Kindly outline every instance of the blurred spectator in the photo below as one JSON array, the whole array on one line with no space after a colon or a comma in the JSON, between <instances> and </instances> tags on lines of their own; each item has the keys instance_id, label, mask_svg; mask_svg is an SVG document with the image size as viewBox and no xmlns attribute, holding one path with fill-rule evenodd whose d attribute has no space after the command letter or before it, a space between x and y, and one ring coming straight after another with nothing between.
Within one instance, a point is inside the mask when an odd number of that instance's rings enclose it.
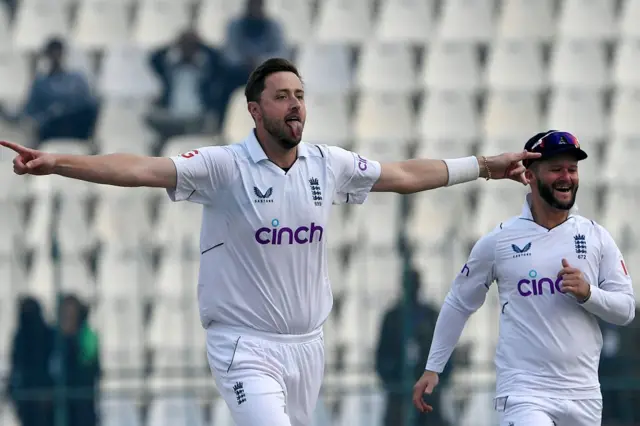
<instances>
[{"instance_id":1,"label":"blurred spectator","mask_svg":"<svg viewBox=\"0 0 640 426\"><path fill-rule=\"evenodd\" d=\"M414 379L422 375L428 355L438 315L438 310L419 300L421 281L420 274L414 270L410 270L405 277L405 296L385 314L379 339L376 356L376 370L387 393L387 402L384 425L388 426L405 425L404 420L410 413L414 413L415 425L443 426L449 424L444 420L440 400L441 390L447 386L452 370L451 361L441 375L438 389L427 402L435 408L432 413L420 415L411 404L411 389ZM411 377L409 384L403 383L404 366L408 366Z\"/></svg>"},{"instance_id":2,"label":"blurred spectator","mask_svg":"<svg viewBox=\"0 0 640 426\"><path fill-rule=\"evenodd\" d=\"M53 340L54 332L47 324L44 319L41 306L38 301L30 297L21 300L18 315L18 323L11 351L11 361L8 384L8 395L15 407L17 416L22 426L51 426L52 412L51 400L52 380L49 370L49 363L53 348Z\"/></svg>"},{"instance_id":3,"label":"blurred spectator","mask_svg":"<svg viewBox=\"0 0 640 426\"><path fill-rule=\"evenodd\" d=\"M215 123L211 116L220 114L215 109L215 99L220 96L221 82L224 75L224 65L221 54L215 49L203 43L194 31L190 30L181 34L174 44L160 48L151 54L150 64L162 83L162 93L157 103L157 108L148 116L148 122L160 135L163 143L168 137L191 133L199 133L213 130L210 125Z\"/></svg>"},{"instance_id":4,"label":"blurred spectator","mask_svg":"<svg viewBox=\"0 0 640 426\"><path fill-rule=\"evenodd\" d=\"M95 426L98 420L96 407L98 386L101 373L100 365L98 339L96 334L89 326L87 321L89 310L78 298L72 295L67 295L63 299L60 309L60 320L61 344L59 348L59 352L55 354L56 365L64 368L58 369L57 374L62 374L62 380L68 391L65 402L67 409L66 413L68 426ZM65 360L61 365L60 360Z\"/></svg>"},{"instance_id":5,"label":"blurred spectator","mask_svg":"<svg viewBox=\"0 0 640 426\"><path fill-rule=\"evenodd\" d=\"M265 60L274 57L287 57L288 53L282 28L277 21L267 16L263 0L248 0L245 14L231 21L228 26L224 51L228 65L223 92L219 100L219 110L223 111L219 123L222 125L226 108L233 93L236 89L245 85L251 72L261 63Z\"/></svg>"},{"instance_id":6,"label":"blurred spectator","mask_svg":"<svg viewBox=\"0 0 640 426\"><path fill-rule=\"evenodd\" d=\"M24 110L16 117L9 117L5 111L4 116L13 121L21 120L25 124L29 126L38 142L55 138L89 139L93 132L97 116L98 104L91 91L87 78L79 71L66 70L64 63L66 48L62 40L54 38L46 44L43 53L47 63L47 72L37 74L33 83Z\"/></svg>"}]
</instances>

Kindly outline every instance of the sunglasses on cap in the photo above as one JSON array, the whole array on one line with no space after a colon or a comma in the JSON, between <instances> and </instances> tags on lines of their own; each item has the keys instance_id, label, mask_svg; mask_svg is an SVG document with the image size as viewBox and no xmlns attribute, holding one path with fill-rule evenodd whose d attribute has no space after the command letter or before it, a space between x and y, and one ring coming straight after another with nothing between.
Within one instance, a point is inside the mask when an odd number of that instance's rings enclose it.
<instances>
[{"instance_id":1,"label":"sunglasses on cap","mask_svg":"<svg viewBox=\"0 0 640 426\"><path fill-rule=\"evenodd\" d=\"M568 132L558 131L551 131L530 139L525 146L525 150L531 152L540 153L541 157L534 160L526 160L523 164L527 167L535 161L547 159L560 154L569 153L574 154L578 161L586 159L588 155L581 148L578 139L572 134Z\"/></svg>"}]
</instances>

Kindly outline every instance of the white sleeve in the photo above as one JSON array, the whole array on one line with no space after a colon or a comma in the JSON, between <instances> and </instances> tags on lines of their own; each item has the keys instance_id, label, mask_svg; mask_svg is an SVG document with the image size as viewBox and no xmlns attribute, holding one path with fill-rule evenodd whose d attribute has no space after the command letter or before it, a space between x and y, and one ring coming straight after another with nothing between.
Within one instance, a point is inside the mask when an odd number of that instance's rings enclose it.
<instances>
[{"instance_id":1,"label":"white sleeve","mask_svg":"<svg viewBox=\"0 0 640 426\"><path fill-rule=\"evenodd\" d=\"M334 175L336 182L336 190L333 200L334 204L361 204L365 202L370 191L374 184L378 181L381 171L381 167L379 162L366 159L355 153L351 152L339 147L328 147L327 150L330 167Z\"/></svg>"},{"instance_id":2,"label":"white sleeve","mask_svg":"<svg viewBox=\"0 0 640 426\"><path fill-rule=\"evenodd\" d=\"M467 261L455 279L440 311L431 344L429 356L425 369L431 371L441 373L443 370L460 338L461 334L468 319L484 302L489 288L494 279L495 241L494 232L483 237L475 244Z\"/></svg>"},{"instance_id":3,"label":"white sleeve","mask_svg":"<svg viewBox=\"0 0 640 426\"><path fill-rule=\"evenodd\" d=\"M211 146L197 149L171 158L175 165L177 173L177 184L175 189L167 189L168 196L173 201L188 201L200 204L211 204L218 193L225 189L232 178L235 170L233 156L230 148L222 146Z\"/></svg>"},{"instance_id":4,"label":"white sleeve","mask_svg":"<svg viewBox=\"0 0 640 426\"><path fill-rule=\"evenodd\" d=\"M632 280L629 274L621 252L609 232L599 225L601 236L602 245L597 286L591 283L591 295L587 301L581 304L586 310L607 322L617 325L627 325L635 318L635 299L632 284Z\"/></svg>"}]
</instances>

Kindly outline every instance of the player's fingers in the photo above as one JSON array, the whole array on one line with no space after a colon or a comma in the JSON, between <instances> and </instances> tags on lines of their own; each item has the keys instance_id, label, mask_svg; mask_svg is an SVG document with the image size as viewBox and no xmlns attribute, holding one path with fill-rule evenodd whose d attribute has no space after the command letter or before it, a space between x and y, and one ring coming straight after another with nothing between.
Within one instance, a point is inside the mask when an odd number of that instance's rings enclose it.
<instances>
[{"instance_id":1,"label":"player's fingers","mask_svg":"<svg viewBox=\"0 0 640 426\"><path fill-rule=\"evenodd\" d=\"M540 157L542 155L539 153L535 153L526 151L522 151L521 153L516 154L515 159L515 161L518 161L530 159L536 159Z\"/></svg>"},{"instance_id":2,"label":"player's fingers","mask_svg":"<svg viewBox=\"0 0 640 426\"><path fill-rule=\"evenodd\" d=\"M567 260L568 259L563 258L561 262L564 269L565 268L569 268L570 266L570 265Z\"/></svg>"},{"instance_id":3,"label":"player's fingers","mask_svg":"<svg viewBox=\"0 0 640 426\"><path fill-rule=\"evenodd\" d=\"M523 173L525 172L525 168L522 164L518 163L516 163L514 167L509 171L509 177L517 177Z\"/></svg>"},{"instance_id":4,"label":"player's fingers","mask_svg":"<svg viewBox=\"0 0 640 426\"><path fill-rule=\"evenodd\" d=\"M427 384L426 388L424 389L424 393L429 395L432 394L435 387L435 383L433 381L429 381Z\"/></svg>"},{"instance_id":5,"label":"player's fingers","mask_svg":"<svg viewBox=\"0 0 640 426\"><path fill-rule=\"evenodd\" d=\"M16 156L13 161L14 171L16 171L16 173L21 172L20 174L22 174L26 172L26 167L21 156Z\"/></svg>"},{"instance_id":6,"label":"player's fingers","mask_svg":"<svg viewBox=\"0 0 640 426\"><path fill-rule=\"evenodd\" d=\"M578 270L578 269L570 267L566 268L562 268L559 272L557 277L567 277L573 275L578 275L582 273Z\"/></svg>"},{"instance_id":7,"label":"player's fingers","mask_svg":"<svg viewBox=\"0 0 640 426\"><path fill-rule=\"evenodd\" d=\"M423 393L422 389L418 386L417 385L414 389L412 401L414 405L420 412L424 412L424 402L422 398Z\"/></svg>"},{"instance_id":8,"label":"player's fingers","mask_svg":"<svg viewBox=\"0 0 640 426\"><path fill-rule=\"evenodd\" d=\"M422 396L417 397L419 398L414 398L414 404L418 410L422 413L427 413L433 411L433 407L426 403L422 398Z\"/></svg>"},{"instance_id":9,"label":"player's fingers","mask_svg":"<svg viewBox=\"0 0 640 426\"><path fill-rule=\"evenodd\" d=\"M4 141L0 141L0 146L3 146L12 150L19 154L27 154L33 152L30 149L18 144L11 142Z\"/></svg>"},{"instance_id":10,"label":"player's fingers","mask_svg":"<svg viewBox=\"0 0 640 426\"><path fill-rule=\"evenodd\" d=\"M526 179L525 175L522 171L522 173L516 175L511 178L515 180L516 181L522 183L523 185L527 185L529 183L528 179Z\"/></svg>"},{"instance_id":11,"label":"player's fingers","mask_svg":"<svg viewBox=\"0 0 640 426\"><path fill-rule=\"evenodd\" d=\"M33 170L43 165L44 161L42 158L37 158L27 162L25 165L28 170Z\"/></svg>"}]
</instances>

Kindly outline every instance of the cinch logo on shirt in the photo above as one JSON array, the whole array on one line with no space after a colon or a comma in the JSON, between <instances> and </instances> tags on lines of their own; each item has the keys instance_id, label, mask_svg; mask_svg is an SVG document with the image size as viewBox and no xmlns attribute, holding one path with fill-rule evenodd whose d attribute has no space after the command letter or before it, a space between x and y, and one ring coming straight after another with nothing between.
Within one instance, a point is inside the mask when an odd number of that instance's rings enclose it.
<instances>
[{"instance_id":1,"label":"cinch logo on shirt","mask_svg":"<svg viewBox=\"0 0 640 426\"><path fill-rule=\"evenodd\" d=\"M324 230L322 226L317 225L313 222L308 226L301 226L296 229L292 229L288 227L283 227L279 228L280 223L278 219L273 219L271 223L272 228L262 227L255 232L255 238L258 243L264 245L303 244L318 242L322 240Z\"/></svg>"},{"instance_id":2,"label":"cinch logo on shirt","mask_svg":"<svg viewBox=\"0 0 640 426\"><path fill-rule=\"evenodd\" d=\"M561 292L560 284L562 280L561 276L555 279L545 277L537 278L537 273L535 270L531 270L528 275L532 279L521 279L517 285L518 293L524 297L541 295L546 293L550 294L554 294L557 292Z\"/></svg>"}]
</instances>

